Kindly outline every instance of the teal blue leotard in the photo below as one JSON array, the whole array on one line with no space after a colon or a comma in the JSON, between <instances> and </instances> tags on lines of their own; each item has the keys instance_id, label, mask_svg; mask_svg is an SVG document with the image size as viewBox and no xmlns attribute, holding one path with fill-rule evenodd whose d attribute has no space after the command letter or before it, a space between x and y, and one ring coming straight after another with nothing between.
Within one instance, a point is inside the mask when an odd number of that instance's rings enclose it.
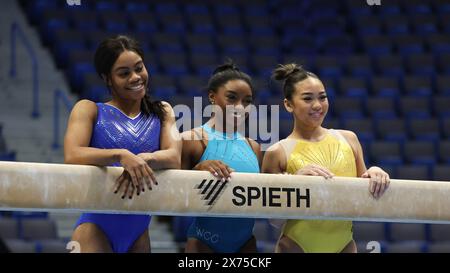
<instances>
[{"instance_id":1,"label":"teal blue leotard","mask_svg":"<svg viewBox=\"0 0 450 273\"><path fill-rule=\"evenodd\" d=\"M195 238L201 241L210 247L214 252L229 253L233 253L237 252L251 239L255 220L243 218L211 217L196 217L188 230L188 238ZM259 173L260 169L257 157L245 138L236 132L231 137L222 132L216 131L206 124L202 126L205 133L208 134L208 143L202 156L200 162L207 160L219 160L237 172Z\"/></svg>"}]
</instances>

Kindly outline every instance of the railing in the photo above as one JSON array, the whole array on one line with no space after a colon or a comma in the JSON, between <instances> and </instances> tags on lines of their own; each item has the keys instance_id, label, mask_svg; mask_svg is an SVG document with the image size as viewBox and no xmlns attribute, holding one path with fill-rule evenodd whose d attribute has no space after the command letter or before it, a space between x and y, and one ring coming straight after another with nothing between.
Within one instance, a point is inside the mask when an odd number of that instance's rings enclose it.
<instances>
[{"instance_id":1,"label":"railing","mask_svg":"<svg viewBox=\"0 0 450 273\"><path fill-rule=\"evenodd\" d=\"M57 88L54 92L54 101L53 122L53 141L52 148L55 150L59 148L60 147L59 138L59 132L60 114L59 116L60 110L60 103L59 103L61 100L68 111L72 110L73 104L66 95L65 93L58 89Z\"/></svg>"},{"instance_id":2,"label":"railing","mask_svg":"<svg viewBox=\"0 0 450 273\"><path fill-rule=\"evenodd\" d=\"M11 77L15 78L17 74L16 63L16 50L17 38L21 39L31 59L32 63L33 84L32 103L32 112L31 114L33 118L39 117L39 79L38 75L39 70L38 61L35 53L29 41L23 31L15 21L11 26L10 37L11 41L10 74Z\"/></svg>"}]
</instances>

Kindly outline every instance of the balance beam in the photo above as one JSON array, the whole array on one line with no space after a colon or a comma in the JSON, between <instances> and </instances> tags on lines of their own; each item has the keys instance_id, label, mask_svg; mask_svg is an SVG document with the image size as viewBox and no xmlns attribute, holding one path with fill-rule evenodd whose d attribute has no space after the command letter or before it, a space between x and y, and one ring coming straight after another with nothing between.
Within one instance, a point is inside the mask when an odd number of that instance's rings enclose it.
<instances>
[{"instance_id":1,"label":"balance beam","mask_svg":"<svg viewBox=\"0 0 450 273\"><path fill-rule=\"evenodd\" d=\"M121 199L121 194L113 194L115 180L124 170L119 167L100 167L80 165L9 162L0 162L0 210L35 211L61 211L141 214L162 215L237 217L295 219L322 219L366 221L433 223L450 223L450 182L391 179L390 187L378 201L372 197L368 190L369 179L337 177L327 180L321 177L293 175L233 173L231 182L224 183L216 179L208 172L184 170L167 170L155 172L159 184L152 189L130 199Z\"/></svg>"}]
</instances>

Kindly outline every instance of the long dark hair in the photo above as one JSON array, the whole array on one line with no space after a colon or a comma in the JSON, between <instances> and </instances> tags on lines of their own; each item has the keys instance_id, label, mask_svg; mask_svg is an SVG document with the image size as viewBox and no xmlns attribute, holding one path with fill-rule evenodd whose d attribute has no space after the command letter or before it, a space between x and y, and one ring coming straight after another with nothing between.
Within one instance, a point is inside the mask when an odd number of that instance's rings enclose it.
<instances>
[{"instance_id":1,"label":"long dark hair","mask_svg":"<svg viewBox=\"0 0 450 273\"><path fill-rule=\"evenodd\" d=\"M94 63L97 73L102 79L105 75L107 79L111 77L111 69L121 53L127 50L137 53L142 59L144 62L144 52L140 46L139 42L127 36L119 35L114 37L108 38L102 41L95 52ZM146 115L155 114L163 122L166 112L161 101L152 101L147 93L146 93L141 103L141 111Z\"/></svg>"}]
</instances>

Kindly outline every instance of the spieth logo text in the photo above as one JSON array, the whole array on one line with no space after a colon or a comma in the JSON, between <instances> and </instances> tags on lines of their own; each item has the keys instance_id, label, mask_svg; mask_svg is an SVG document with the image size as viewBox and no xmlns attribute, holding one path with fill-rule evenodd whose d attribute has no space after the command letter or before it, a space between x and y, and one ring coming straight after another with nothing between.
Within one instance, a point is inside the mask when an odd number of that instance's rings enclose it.
<instances>
[{"instance_id":1,"label":"spieth logo text","mask_svg":"<svg viewBox=\"0 0 450 273\"><path fill-rule=\"evenodd\" d=\"M237 185L232 188L232 203L237 207L247 206L251 207L256 205L264 207L296 207L298 208L303 207L310 208L311 200L310 189L306 188L306 189L283 187L264 187L248 186L246 187ZM195 186L195 189L199 190L199 193L206 202L205 205L209 207L208 210L210 210L223 194L229 182L224 182L220 180L210 179L212 180L204 179L201 183Z\"/></svg>"}]
</instances>

